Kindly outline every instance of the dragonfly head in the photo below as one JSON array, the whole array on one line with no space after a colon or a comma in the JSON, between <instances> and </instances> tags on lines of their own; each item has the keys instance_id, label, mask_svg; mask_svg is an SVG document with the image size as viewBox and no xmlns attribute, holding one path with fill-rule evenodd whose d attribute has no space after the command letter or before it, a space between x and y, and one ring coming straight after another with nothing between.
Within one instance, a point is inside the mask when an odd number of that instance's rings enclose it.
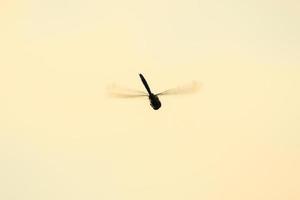
<instances>
[{"instance_id":1,"label":"dragonfly head","mask_svg":"<svg viewBox=\"0 0 300 200\"><path fill-rule=\"evenodd\" d=\"M151 107L155 110L157 110L161 107L161 103L157 95L151 94L150 93L149 98Z\"/></svg>"}]
</instances>

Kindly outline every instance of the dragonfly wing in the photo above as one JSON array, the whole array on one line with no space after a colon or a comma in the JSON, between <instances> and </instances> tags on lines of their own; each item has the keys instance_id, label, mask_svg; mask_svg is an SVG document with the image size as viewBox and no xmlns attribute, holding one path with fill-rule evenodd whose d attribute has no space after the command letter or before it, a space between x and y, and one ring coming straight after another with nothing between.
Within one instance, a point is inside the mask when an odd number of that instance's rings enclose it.
<instances>
[{"instance_id":1,"label":"dragonfly wing","mask_svg":"<svg viewBox=\"0 0 300 200\"><path fill-rule=\"evenodd\" d=\"M162 92L155 94L158 95L171 95L186 94L190 94L194 93L198 91L200 87L200 84L195 81L192 81L194 82L181 86L180 86L166 90Z\"/></svg>"},{"instance_id":2,"label":"dragonfly wing","mask_svg":"<svg viewBox=\"0 0 300 200\"><path fill-rule=\"evenodd\" d=\"M120 85L113 84L107 87L107 91L109 95L109 96L119 98L130 98L147 97L148 95L148 94L142 91L131 89L119 86Z\"/></svg>"}]
</instances>

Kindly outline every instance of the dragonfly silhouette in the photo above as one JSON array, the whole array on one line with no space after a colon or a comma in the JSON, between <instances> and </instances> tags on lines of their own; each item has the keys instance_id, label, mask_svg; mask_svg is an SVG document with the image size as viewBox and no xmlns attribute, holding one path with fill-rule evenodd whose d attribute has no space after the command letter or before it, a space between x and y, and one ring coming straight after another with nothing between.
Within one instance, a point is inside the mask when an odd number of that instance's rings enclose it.
<instances>
[{"instance_id":1,"label":"dragonfly silhouette","mask_svg":"<svg viewBox=\"0 0 300 200\"><path fill-rule=\"evenodd\" d=\"M166 95L187 94L196 92L198 88L198 84L195 81L190 84L166 90L162 92L156 94L152 92L146 80L142 74L139 74L141 80L147 92L147 93L140 91L123 88L115 86L115 85L109 88L110 95L114 97L123 98L148 97L150 102L151 107L155 110L157 110L161 107L161 103L158 97L159 96Z\"/></svg>"}]
</instances>

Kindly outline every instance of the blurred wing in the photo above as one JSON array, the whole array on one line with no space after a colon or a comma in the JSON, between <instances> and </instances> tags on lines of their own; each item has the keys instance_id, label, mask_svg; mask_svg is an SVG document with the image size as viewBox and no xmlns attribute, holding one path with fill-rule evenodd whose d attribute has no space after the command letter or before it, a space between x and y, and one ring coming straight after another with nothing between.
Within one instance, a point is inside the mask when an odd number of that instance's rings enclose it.
<instances>
[{"instance_id":1,"label":"blurred wing","mask_svg":"<svg viewBox=\"0 0 300 200\"><path fill-rule=\"evenodd\" d=\"M107 87L107 91L109 95L109 96L119 98L132 98L143 97L147 97L148 95L148 94L142 91L130 89L116 85L117 84L113 84Z\"/></svg>"},{"instance_id":2,"label":"blurred wing","mask_svg":"<svg viewBox=\"0 0 300 200\"><path fill-rule=\"evenodd\" d=\"M164 91L157 94L155 95L171 95L186 94L190 94L194 93L198 91L200 87L200 84L195 81L192 82L192 83L181 86L175 87L177 88L172 88Z\"/></svg>"}]
</instances>

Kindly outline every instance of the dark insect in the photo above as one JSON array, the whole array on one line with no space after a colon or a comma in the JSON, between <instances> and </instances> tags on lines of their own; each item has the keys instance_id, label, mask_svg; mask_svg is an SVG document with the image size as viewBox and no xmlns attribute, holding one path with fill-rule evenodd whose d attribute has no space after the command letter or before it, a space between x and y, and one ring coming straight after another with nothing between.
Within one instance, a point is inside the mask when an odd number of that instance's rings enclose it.
<instances>
[{"instance_id":1,"label":"dark insect","mask_svg":"<svg viewBox=\"0 0 300 200\"><path fill-rule=\"evenodd\" d=\"M116 86L117 85L113 85L109 88L109 92L111 96L121 98L129 98L142 97L146 97L148 96L150 103L151 107L155 110L157 110L161 107L161 103L158 97L159 96L166 95L187 94L193 93L197 91L199 87L199 86L195 81L190 84L180 87L172 88L156 94L152 92L146 80L142 74L139 74L141 80L143 84L146 89L147 93L141 91L133 90Z\"/></svg>"}]
</instances>

